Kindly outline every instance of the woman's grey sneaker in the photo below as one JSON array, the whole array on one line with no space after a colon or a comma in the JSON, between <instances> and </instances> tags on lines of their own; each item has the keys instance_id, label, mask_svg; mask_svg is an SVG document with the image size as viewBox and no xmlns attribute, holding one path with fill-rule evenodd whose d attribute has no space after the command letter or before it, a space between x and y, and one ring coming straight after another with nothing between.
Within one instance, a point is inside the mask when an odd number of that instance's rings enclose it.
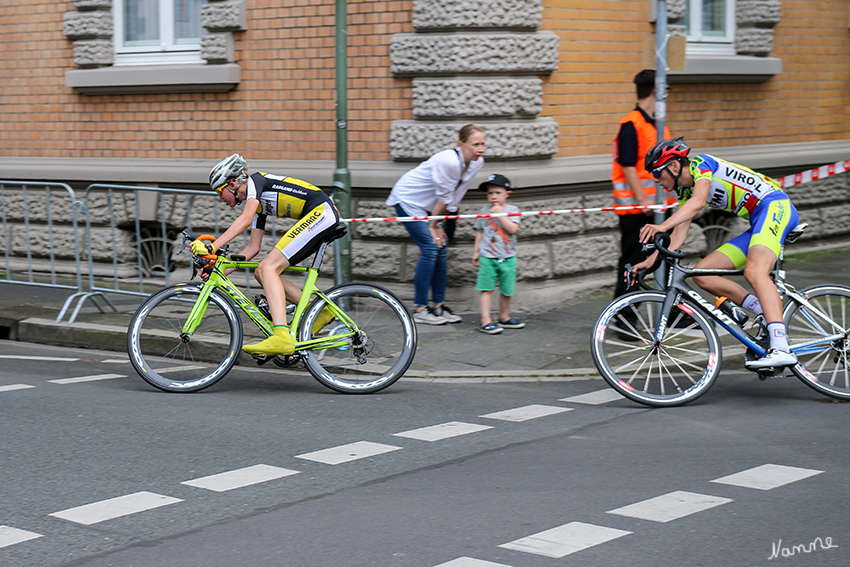
<instances>
[{"instance_id":1,"label":"woman's grey sneaker","mask_svg":"<svg viewBox=\"0 0 850 567\"><path fill-rule=\"evenodd\" d=\"M432 325L442 325L449 322L444 318L436 315L431 307L426 307L424 310L414 313L413 318L416 323Z\"/></svg>"},{"instance_id":2,"label":"woman's grey sneaker","mask_svg":"<svg viewBox=\"0 0 850 567\"><path fill-rule=\"evenodd\" d=\"M479 331L486 334L497 334L503 331L502 327L498 326L492 322L488 323L479 327Z\"/></svg>"},{"instance_id":3,"label":"woman's grey sneaker","mask_svg":"<svg viewBox=\"0 0 850 567\"><path fill-rule=\"evenodd\" d=\"M436 316L441 317L450 323L458 323L462 322L462 318L454 313L451 309L444 305L433 308L433 312Z\"/></svg>"},{"instance_id":4,"label":"woman's grey sneaker","mask_svg":"<svg viewBox=\"0 0 850 567\"><path fill-rule=\"evenodd\" d=\"M511 318L505 321L498 320L497 324L501 327L509 329L519 329L524 328L526 324L514 318Z\"/></svg>"}]
</instances>

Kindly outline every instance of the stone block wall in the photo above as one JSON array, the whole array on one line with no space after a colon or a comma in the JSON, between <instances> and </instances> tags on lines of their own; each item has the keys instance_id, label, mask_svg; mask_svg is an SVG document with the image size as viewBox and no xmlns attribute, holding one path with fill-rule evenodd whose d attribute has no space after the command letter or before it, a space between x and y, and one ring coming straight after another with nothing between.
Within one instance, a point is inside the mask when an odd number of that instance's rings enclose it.
<instances>
[{"instance_id":1,"label":"stone block wall","mask_svg":"<svg viewBox=\"0 0 850 567\"><path fill-rule=\"evenodd\" d=\"M78 226L76 234L80 247L83 273L87 274L89 253L94 261L96 274L111 274L114 258L123 277L134 277L137 263L135 226L136 210L143 225L158 229L164 221L172 235L190 225L194 232L220 234L234 221L242 209L226 207L211 194L200 196L124 191L95 190L89 194L86 207L78 207ZM554 293L591 277L593 287L613 285L615 264L619 255L619 234L616 214L605 211L522 217L519 235L518 254L518 281L528 289L546 288ZM3 195L1 216L7 220L0 237L0 247L20 264L30 254L38 270L48 272L51 254L61 271L73 268L74 237L71 198L54 190L50 203L52 233L48 224L46 192L28 190L25 205L23 190L5 187ZM351 223L353 279L385 284L397 290L407 300L412 300L412 287L419 251L400 222ZM844 173L787 189L809 229L800 241L803 245L850 239L850 173ZM451 297L465 309L474 309L476 268L470 262L474 237L474 219L462 219L457 222L456 237L449 249L449 282ZM510 201L525 211L608 207L612 201L608 189L564 187L560 197L531 188L515 190ZM379 217L396 215L382 200L354 194L353 210L356 217ZM290 219L276 219L264 239L261 255L269 253L280 236L295 222ZM707 241L697 218L684 249L694 257L704 252ZM460 206L460 214L477 214L486 201L476 192L470 192ZM171 264L187 268L191 257L187 251L177 255L183 240L178 236L172 240ZM528 308L536 302L555 301L560 298L542 293L517 298L517 308ZM333 254L330 248L321 269L327 277L333 274ZM732 236L746 229L746 223L740 219L728 225ZM86 246L86 213L91 225L91 250ZM245 235L231 245L237 251L248 243ZM29 239L25 229L29 221Z\"/></svg>"},{"instance_id":2,"label":"stone block wall","mask_svg":"<svg viewBox=\"0 0 850 567\"><path fill-rule=\"evenodd\" d=\"M541 0L486 0L482 1L414 0L413 13L414 33L394 34L390 44L391 73L396 77L413 77L413 120L395 120L392 125L390 151L394 160L421 160L456 143L458 130L464 123L475 122L483 127L487 135L487 159L549 158L558 152L558 124L550 118L541 117L543 87L539 75L547 75L558 68L560 39L556 34L536 29L541 25L542 4Z\"/></svg>"}]
</instances>

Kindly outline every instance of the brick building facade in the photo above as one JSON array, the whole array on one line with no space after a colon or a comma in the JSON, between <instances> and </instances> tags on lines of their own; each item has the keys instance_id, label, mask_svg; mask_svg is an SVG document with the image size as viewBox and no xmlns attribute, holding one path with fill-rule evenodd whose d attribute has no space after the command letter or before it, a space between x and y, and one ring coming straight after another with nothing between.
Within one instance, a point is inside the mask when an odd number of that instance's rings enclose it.
<instances>
[{"instance_id":1,"label":"brick building facade","mask_svg":"<svg viewBox=\"0 0 850 567\"><path fill-rule=\"evenodd\" d=\"M200 188L212 163L236 151L248 157L251 168L286 173L330 188L335 155L334 56L334 2L330 0L208 0L192 18L200 21L198 47L171 61L131 58L118 43L132 32L120 22L120 0L7 0L0 9L1 95L0 179L66 181L79 188L98 181ZM349 0L348 5L348 140L356 216L388 213L381 203L394 181L416 161L451 144L459 124L478 122L489 132L484 173L505 172L521 190L513 195L523 210L609 204L610 147L620 118L634 106L633 75L640 70L644 42L654 36L654 1L567 0ZM850 157L850 5L847 0L726 0L726 43L693 43L688 19L703 0L668 0L668 22L672 34L689 35L686 68L670 73L667 125L694 146L776 175ZM611 270L616 257L616 219L602 215L529 220L520 236L521 277L528 288L543 289L576 275ZM410 281L414 252L400 227L358 226L354 245L355 275L399 282ZM467 260L472 232L462 229L452 262L454 286L465 287L472 275ZM811 218L837 206L850 209L850 198L826 201L808 198L814 186L805 188ZM847 176L828 181L832 196L850 192ZM818 235L816 220L814 236L847 237L850 222ZM463 210L476 211L480 204L472 194ZM148 0L165 7L172 0Z\"/></svg>"}]
</instances>

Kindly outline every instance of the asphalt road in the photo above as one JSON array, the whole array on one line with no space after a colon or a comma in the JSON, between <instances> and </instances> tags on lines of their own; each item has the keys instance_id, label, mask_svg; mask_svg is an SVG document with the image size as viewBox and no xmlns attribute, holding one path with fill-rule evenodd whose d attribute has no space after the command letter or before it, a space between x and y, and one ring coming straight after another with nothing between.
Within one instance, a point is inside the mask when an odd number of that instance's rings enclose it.
<instances>
[{"instance_id":1,"label":"asphalt road","mask_svg":"<svg viewBox=\"0 0 850 567\"><path fill-rule=\"evenodd\" d=\"M124 354L0 341L0 471L0 566L232 567L397 566L436 567L639 566L850 565L850 431L846 424L849 405L827 400L792 377L762 383L750 374L724 372L709 393L687 407L652 410L615 397L599 379L509 379L501 383L471 383L404 379L375 396L348 396L332 393L309 377L271 369L237 368L217 385L196 395L158 393L135 376ZM589 393L603 398L573 398Z\"/></svg>"}]
</instances>

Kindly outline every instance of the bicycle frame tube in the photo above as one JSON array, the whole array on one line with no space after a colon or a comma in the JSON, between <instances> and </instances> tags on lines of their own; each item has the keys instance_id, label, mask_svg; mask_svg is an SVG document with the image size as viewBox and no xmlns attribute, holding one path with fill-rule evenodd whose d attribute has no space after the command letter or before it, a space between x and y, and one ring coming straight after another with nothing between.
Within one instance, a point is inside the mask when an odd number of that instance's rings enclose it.
<instances>
[{"instance_id":1,"label":"bicycle frame tube","mask_svg":"<svg viewBox=\"0 0 850 567\"><path fill-rule=\"evenodd\" d=\"M821 349L810 349L809 347L826 343L830 343L844 337L843 333L829 335L814 318L809 315L807 309L819 316L824 320L829 322L835 328L842 328L837 324L825 313L810 303L805 296L795 291L788 290L787 293L791 300L795 302L799 305L799 310L808 321L820 332L827 336L803 343L798 344L791 347L792 352L803 354L823 350Z\"/></svg>"},{"instance_id":2,"label":"bicycle frame tube","mask_svg":"<svg viewBox=\"0 0 850 567\"><path fill-rule=\"evenodd\" d=\"M681 297L687 298L701 310L718 323L740 342L756 353L760 357L765 355L766 351L754 341L752 336L733 320L687 284L686 279L693 276L721 276L742 275L744 270L704 269L691 269L683 268L676 263L671 265L668 275L668 291L656 330L655 340L659 344L666 330L667 321L661 319L667 317L676 301Z\"/></svg>"},{"instance_id":3,"label":"bicycle frame tube","mask_svg":"<svg viewBox=\"0 0 850 567\"><path fill-rule=\"evenodd\" d=\"M355 322L320 291L316 284L319 273L318 267L288 266L285 271L306 272L306 280L290 326L290 332L296 340L296 350L310 350L318 348L329 348L348 345L347 339L360 331ZM255 269L259 262L249 261L236 261L219 257L209 278L202 288L201 294L195 304L183 328L183 333L190 336L200 323L206 310L209 297L213 289L221 289L268 337L274 333L272 324L256 307L239 288L235 286L223 272L229 269ZM319 338L301 342L297 342L297 329L301 318L310 303L313 294L326 301L328 308L349 328L348 332Z\"/></svg>"}]
</instances>

